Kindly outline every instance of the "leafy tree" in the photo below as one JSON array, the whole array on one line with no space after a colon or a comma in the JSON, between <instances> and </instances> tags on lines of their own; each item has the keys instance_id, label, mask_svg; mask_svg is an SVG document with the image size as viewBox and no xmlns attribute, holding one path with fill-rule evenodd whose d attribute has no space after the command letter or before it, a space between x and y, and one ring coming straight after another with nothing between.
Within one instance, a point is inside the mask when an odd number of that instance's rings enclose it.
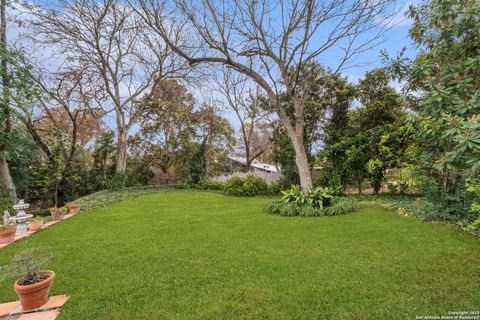
<instances>
[{"instance_id":1,"label":"leafy tree","mask_svg":"<svg viewBox=\"0 0 480 320\"><path fill-rule=\"evenodd\" d=\"M415 135L423 151L419 163L421 170L435 182L435 187L426 190L445 215L451 217L465 214L469 206L468 195L464 186L466 178L470 175L478 176L480 165L480 96L477 91L480 86L480 62L479 58L480 42L480 21L477 16L480 11L480 3L476 0L433 0L417 6L410 6L409 16L414 22L409 34L421 51L412 62L401 55L392 62L391 69L408 84L405 88L413 107L417 112L412 118Z\"/></svg>"},{"instance_id":2,"label":"leafy tree","mask_svg":"<svg viewBox=\"0 0 480 320\"><path fill-rule=\"evenodd\" d=\"M340 130L334 131L337 135L337 139L326 140L325 146L320 155L324 162L324 167L327 172L325 184L330 185L336 183L333 187L340 188L337 184L354 184L361 193L364 180L369 178L376 194L381 187L386 169L393 167L399 163L392 160L393 154L387 154L386 150L381 143L385 137L395 130L395 128L402 125L405 115L401 98L388 84L389 79L385 69L376 69L366 74L356 87L357 97L362 106L348 113L348 126L338 126ZM393 145L395 136L390 136L389 143ZM350 89L348 97L353 98L353 89ZM402 148L395 151L400 153ZM334 173L327 173L330 169Z\"/></svg>"},{"instance_id":3,"label":"leafy tree","mask_svg":"<svg viewBox=\"0 0 480 320\"><path fill-rule=\"evenodd\" d=\"M234 137L234 131L229 121L220 115L218 110L214 105L203 104L197 112L198 121L196 129L196 135L195 144L202 143L202 141L206 139L206 174L210 176L220 173L223 164L226 160L228 155L231 150L235 140Z\"/></svg>"},{"instance_id":4,"label":"leafy tree","mask_svg":"<svg viewBox=\"0 0 480 320\"><path fill-rule=\"evenodd\" d=\"M159 83L155 90L155 92L143 100L141 108L142 112L140 119L141 129L130 142L134 150L144 153L150 164L154 167L158 168L164 173L170 171L177 161L179 156L183 153L187 151L187 145L194 137L196 132L197 120L196 114L194 110L195 105L195 101L192 94L188 91L186 87L174 80L166 80Z\"/></svg>"},{"instance_id":5,"label":"leafy tree","mask_svg":"<svg viewBox=\"0 0 480 320\"><path fill-rule=\"evenodd\" d=\"M230 149L233 142L233 130L228 121L219 115L215 107L208 105L203 105L198 108L195 104L195 100L187 88L176 81L160 81L155 92L142 101L142 115L140 119L141 129L130 142L132 149L139 153L144 154L149 163L154 167L158 168L164 173L174 171L176 176L180 180L188 180L189 174L188 170L191 154L195 152L198 145L205 139L207 172L211 174L218 170L220 165Z\"/></svg>"},{"instance_id":6,"label":"leafy tree","mask_svg":"<svg viewBox=\"0 0 480 320\"><path fill-rule=\"evenodd\" d=\"M127 157L127 186L142 186L147 185L150 179L153 178L154 174L150 167L149 161L144 157L139 156L137 155Z\"/></svg>"},{"instance_id":7,"label":"leafy tree","mask_svg":"<svg viewBox=\"0 0 480 320\"><path fill-rule=\"evenodd\" d=\"M13 181L16 187L16 193L19 198L38 200L37 190L32 190L33 177L32 172L36 167L37 169L43 160L42 158L43 154L23 125L14 125L12 132L12 142L15 141L14 149L11 150L8 162Z\"/></svg>"},{"instance_id":8,"label":"leafy tree","mask_svg":"<svg viewBox=\"0 0 480 320\"><path fill-rule=\"evenodd\" d=\"M93 153L93 167L91 171L91 184L90 188L92 192L103 189L107 187L110 180L113 178L115 165L114 153L116 149L114 141L114 134L111 130L101 134L96 143L97 145Z\"/></svg>"},{"instance_id":9,"label":"leafy tree","mask_svg":"<svg viewBox=\"0 0 480 320\"><path fill-rule=\"evenodd\" d=\"M204 140L200 143L196 152L192 156L190 160L189 173L189 182L193 184L198 184L201 180L205 178L207 173L206 158L206 151L207 145L206 147L207 140L205 137Z\"/></svg>"},{"instance_id":10,"label":"leafy tree","mask_svg":"<svg viewBox=\"0 0 480 320\"><path fill-rule=\"evenodd\" d=\"M349 112L352 107L353 101L356 96L356 89L354 85L349 83L347 79L337 74L328 74L321 78L323 96L319 101L327 111L327 115L324 126L324 136L322 140L323 145L329 146L340 142L346 136L349 122ZM341 160L345 155L344 150L336 149L332 149L329 153L321 153L323 170L324 173L320 184L329 186L333 189L335 193L342 193L346 183L345 178L345 168L341 165Z\"/></svg>"},{"instance_id":11,"label":"leafy tree","mask_svg":"<svg viewBox=\"0 0 480 320\"><path fill-rule=\"evenodd\" d=\"M323 95L319 102L324 105L324 108L328 110L328 119L326 120L325 131L323 142L328 145L334 144L338 142L346 135L346 131L348 127L349 119L348 112L351 110L353 101L356 96L357 91L354 85L350 83L347 79L337 74L328 74L321 79ZM335 162L335 154L331 160Z\"/></svg>"}]
</instances>

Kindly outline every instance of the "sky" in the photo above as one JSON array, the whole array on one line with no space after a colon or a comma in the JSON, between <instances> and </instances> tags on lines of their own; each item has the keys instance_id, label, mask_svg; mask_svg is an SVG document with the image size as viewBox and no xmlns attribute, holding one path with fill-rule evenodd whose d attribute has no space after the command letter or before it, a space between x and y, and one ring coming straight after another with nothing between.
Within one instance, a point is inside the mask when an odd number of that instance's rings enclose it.
<instances>
[{"instance_id":1,"label":"sky","mask_svg":"<svg viewBox=\"0 0 480 320\"><path fill-rule=\"evenodd\" d=\"M360 54L355 60L355 64L359 63L363 65L342 70L342 74L346 75L350 81L356 83L360 79L370 70L383 66L380 52L384 51L393 57L405 47L407 48L406 55L413 58L417 52L408 36L408 30L412 23L404 17L404 13L410 4L418 4L419 0L397 0L396 5L397 14L392 18L389 26L390 30L385 35L383 41L377 46ZM221 99L211 87L213 81L206 86L200 86L191 88L198 101L202 101L206 99L212 99L212 95L215 100ZM318 62L327 67L336 68L336 52L333 50L327 54L320 57ZM15 24L11 23L9 27L9 36L10 42L14 43L21 29ZM235 129L239 129L239 123L233 112L229 112L225 109L223 116L229 119ZM46 50L40 52L40 57L44 54L46 62L52 53ZM107 120L107 125L114 126L113 116ZM50 4L54 5L57 1L42 1L43 4ZM391 85L397 89L400 89L400 84L391 82ZM371 34L365 34L366 37L373 36L373 30ZM133 128L134 132L139 128ZM28 30L29 33L34 30Z\"/></svg>"}]
</instances>

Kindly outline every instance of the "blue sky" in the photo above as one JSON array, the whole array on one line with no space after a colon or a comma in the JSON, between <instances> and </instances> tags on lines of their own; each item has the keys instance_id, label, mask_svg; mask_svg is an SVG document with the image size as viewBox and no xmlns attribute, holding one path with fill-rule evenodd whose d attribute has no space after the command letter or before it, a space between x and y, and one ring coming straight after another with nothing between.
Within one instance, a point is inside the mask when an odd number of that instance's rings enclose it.
<instances>
[{"instance_id":1,"label":"blue sky","mask_svg":"<svg viewBox=\"0 0 480 320\"><path fill-rule=\"evenodd\" d=\"M390 29L385 33L383 41L373 48L359 55L356 59L359 63L363 63L363 66L353 67L342 71L343 74L348 76L351 81L356 82L364 76L366 72L376 68L384 66L384 62L381 59L381 51L385 51L392 57L396 56L405 46L407 48L406 55L409 57L414 57L417 52L413 43L408 35L408 31L411 25L411 21L404 16L405 12L410 4L416 5L421 1L417 0L399 0L395 5L397 9L394 17L393 17L389 26ZM332 61L329 61L329 57L321 61L321 62L330 67L334 67L334 57L331 56ZM366 33L366 37L370 37L370 33Z\"/></svg>"}]
</instances>

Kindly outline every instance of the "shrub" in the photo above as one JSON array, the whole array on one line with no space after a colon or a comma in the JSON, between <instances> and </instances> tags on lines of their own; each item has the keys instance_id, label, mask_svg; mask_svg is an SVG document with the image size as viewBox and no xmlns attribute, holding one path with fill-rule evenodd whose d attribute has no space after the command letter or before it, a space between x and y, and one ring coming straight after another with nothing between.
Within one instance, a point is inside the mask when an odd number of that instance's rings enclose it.
<instances>
[{"instance_id":1,"label":"shrub","mask_svg":"<svg viewBox=\"0 0 480 320\"><path fill-rule=\"evenodd\" d=\"M285 184L285 178L281 177L279 173L273 172L263 172L259 171L247 172L241 172L238 171L230 173L212 177L210 180L217 181L225 183L225 182L233 177L236 177L245 178L250 175L254 175L261 178L267 182L270 185L277 181L282 180L282 183ZM283 189L282 190L287 188L287 184Z\"/></svg>"},{"instance_id":2,"label":"shrub","mask_svg":"<svg viewBox=\"0 0 480 320\"><path fill-rule=\"evenodd\" d=\"M107 184L107 188L111 190L121 190L125 188L127 179L127 175L124 173L115 173L115 174L112 178Z\"/></svg>"},{"instance_id":3,"label":"shrub","mask_svg":"<svg viewBox=\"0 0 480 320\"><path fill-rule=\"evenodd\" d=\"M351 198L342 198L334 199L329 188L318 187L310 190L305 194L302 191L299 186L294 186L290 189L282 192L283 196L282 201L270 202L266 204L264 209L267 213L285 216L315 216L334 215L345 214L357 210L358 206L356 200Z\"/></svg>"},{"instance_id":4,"label":"shrub","mask_svg":"<svg viewBox=\"0 0 480 320\"><path fill-rule=\"evenodd\" d=\"M325 210L317 207L308 206L307 204L307 206L303 206L299 208L299 216L312 217L320 216L324 216L325 214Z\"/></svg>"},{"instance_id":5,"label":"shrub","mask_svg":"<svg viewBox=\"0 0 480 320\"><path fill-rule=\"evenodd\" d=\"M280 215L285 216L297 216L300 214L301 210L301 206L294 202L290 203L284 203L280 208Z\"/></svg>"},{"instance_id":6,"label":"shrub","mask_svg":"<svg viewBox=\"0 0 480 320\"><path fill-rule=\"evenodd\" d=\"M325 215L325 209L309 206L311 205L303 205L293 202L288 203L276 201L277 202L270 202L265 204L264 210L268 213L273 214L277 214L283 216L302 216L306 217L323 216Z\"/></svg>"},{"instance_id":7,"label":"shrub","mask_svg":"<svg viewBox=\"0 0 480 320\"><path fill-rule=\"evenodd\" d=\"M257 176L253 175L248 175L245 179L243 186L243 192L245 196L267 195L269 192L269 187L265 180Z\"/></svg>"},{"instance_id":8,"label":"shrub","mask_svg":"<svg viewBox=\"0 0 480 320\"><path fill-rule=\"evenodd\" d=\"M12 202L12 196L10 190L0 190L0 214L3 215L4 211L8 211L11 212L13 211Z\"/></svg>"},{"instance_id":9,"label":"shrub","mask_svg":"<svg viewBox=\"0 0 480 320\"><path fill-rule=\"evenodd\" d=\"M472 222L466 220L459 222L458 223L459 226L465 231L477 234L480 234L480 218L478 219L477 219Z\"/></svg>"},{"instance_id":10,"label":"shrub","mask_svg":"<svg viewBox=\"0 0 480 320\"><path fill-rule=\"evenodd\" d=\"M264 209L267 213L274 214L280 214L282 208L285 204L282 202L274 201L276 202L267 202L265 205Z\"/></svg>"},{"instance_id":11,"label":"shrub","mask_svg":"<svg viewBox=\"0 0 480 320\"><path fill-rule=\"evenodd\" d=\"M308 204L313 207L323 209L324 206L328 206L330 205L333 198L332 192L331 192L330 188L317 187L308 191L309 192L305 195Z\"/></svg>"},{"instance_id":12,"label":"shrub","mask_svg":"<svg viewBox=\"0 0 480 320\"><path fill-rule=\"evenodd\" d=\"M151 169L148 161L145 157L131 156L127 158L126 184L128 186L143 186L147 185L150 179L154 177L154 173Z\"/></svg>"},{"instance_id":13,"label":"shrub","mask_svg":"<svg viewBox=\"0 0 480 320\"><path fill-rule=\"evenodd\" d=\"M283 194L282 200L286 203L296 203L301 205L305 203L306 203L306 199L301 189L298 185L293 185L289 190L283 191L282 192L282 196Z\"/></svg>"},{"instance_id":14,"label":"shrub","mask_svg":"<svg viewBox=\"0 0 480 320\"><path fill-rule=\"evenodd\" d=\"M224 191L227 195L238 196L256 196L265 195L269 194L269 189L268 185L265 180L257 176L253 175L247 175L245 178L233 177L226 181L224 187Z\"/></svg>"},{"instance_id":15,"label":"shrub","mask_svg":"<svg viewBox=\"0 0 480 320\"><path fill-rule=\"evenodd\" d=\"M400 182L399 185L400 194L403 195L407 193L409 189L409 186L407 182Z\"/></svg>"},{"instance_id":16,"label":"shrub","mask_svg":"<svg viewBox=\"0 0 480 320\"><path fill-rule=\"evenodd\" d=\"M319 186L328 187L334 196L339 196L343 195L345 190L345 186L343 182L342 181L342 175L338 172L334 172L328 171L325 175L314 183L314 186Z\"/></svg>"},{"instance_id":17,"label":"shrub","mask_svg":"<svg viewBox=\"0 0 480 320\"><path fill-rule=\"evenodd\" d=\"M312 207L323 209L324 206L329 206L333 197L329 188L318 187L310 190L305 194L303 193L301 189L298 185L294 185L292 188L286 191L282 191L283 196L282 198L285 203L290 203L294 202L300 205L308 205Z\"/></svg>"},{"instance_id":18,"label":"shrub","mask_svg":"<svg viewBox=\"0 0 480 320\"><path fill-rule=\"evenodd\" d=\"M358 210L358 204L356 200L352 198L344 197L340 198L339 198L333 202L331 206L325 208L324 213L325 211L325 215L337 215L346 214Z\"/></svg>"},{"instance_id":19,"label":"shrub","mask_svg":"<svg viewBox=\"0 0 480 320\"><path fill-rule=\"evenodd\" d=\"M243 187L244 179L239 177L233 177L231 178L225 182L224 188L224 192L228 195L238 196L242 196L243 194Z\"/></svg>"},{"instance_id":20,"label":"shrub","mask_svg":"<svg viewBox=\"0 0 480 320\"><path fill-rule=\"evenodd\" d=\"M285 180L282 178L275 181L270 185L269 192L270 195L280 195L283 189L284 191L287 187L286 183L285 185Z\"/></svg>"},{"instance_id":21,"label":"shrub","mask_svg":"<svg viewBox=\"0 0 480 320\"><path fill-rule=\"evenodd\" d=\"M224 188L224 184L221 182L204 179L203 179L199 181L199 182L196 186L198 189L203 190L223 190Z\"/></svg>"},{"instance_id":22,"label":"shrub","mask_svg":"<svg viewBox=\"0 0 480 320\"><path fill-rule=\"evenodd\" d=\"M387 185L388 187L389 193L393 194L397 194L398 192L398 186L396 184L392 183L388 183Z\"/></svg>"}]
</instances>

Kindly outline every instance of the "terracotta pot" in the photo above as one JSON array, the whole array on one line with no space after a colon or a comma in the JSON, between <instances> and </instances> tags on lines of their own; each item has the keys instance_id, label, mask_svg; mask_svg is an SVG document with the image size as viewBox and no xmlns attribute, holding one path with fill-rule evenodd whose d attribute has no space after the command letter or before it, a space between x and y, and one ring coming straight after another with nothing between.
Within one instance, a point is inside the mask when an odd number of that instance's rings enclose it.
<instances>
[{"instance_id":1,"label":"terracotta pot","mask_svg":"<svg viewBox=\"0 0 480 320\"><path fill-rule=\"evenodd\" d=\"M63 208L51 208L50 211L52 218L53 221L63 220L65 216L65 212Z\"/></svg>"},{"instance_id":2,"label":"terracotta pot","mask_svg":"<svg viewBox=\"0 0 480 320\"><path fill-rule=\"evenodd\" d=\"M18 282L23 279L19 279L15 282L14 287L15 292L18 294L23 311L35 309L45 304L48 300L48 296L49 290L53 282L55 277L55 272L48 270L43 270L39 273L46 273L50 274L50 277L40 282L28 285L19 285Z\"/></svg>"},{"instance_id":3,"label":"terracotta pot","mask_svg":"<svg viewBox=\"0 0 480 320\"><path fill-rule=\"evenodd\" d=\"M43 221L29 221L28 224L28 229L31 231L36 231L40 229L43 225Z\"/></svg>"},{"instance_id":4,"label":"terracotta pot","mask_svg":"<svg viewBox=\"0 0 480 320\"><path fill-rule=\"evenodd\" d=\"M73 215L78 213L80 209L80 205L78 204L71 204L70 206L69 204L69 209L71 214Z\"/></svg>"},{"instance_id":5,"label":"terracotta pot","mask_svg":"<svg viewBox=\"0 0 480 320\"><path fill-rule=\"evenodd\" d=\"M3 244L12 242L14 240L16 232L16 227L14 226L7 230L1 231L0 232L0 244Z\"/></svg>"}]
</instances>

